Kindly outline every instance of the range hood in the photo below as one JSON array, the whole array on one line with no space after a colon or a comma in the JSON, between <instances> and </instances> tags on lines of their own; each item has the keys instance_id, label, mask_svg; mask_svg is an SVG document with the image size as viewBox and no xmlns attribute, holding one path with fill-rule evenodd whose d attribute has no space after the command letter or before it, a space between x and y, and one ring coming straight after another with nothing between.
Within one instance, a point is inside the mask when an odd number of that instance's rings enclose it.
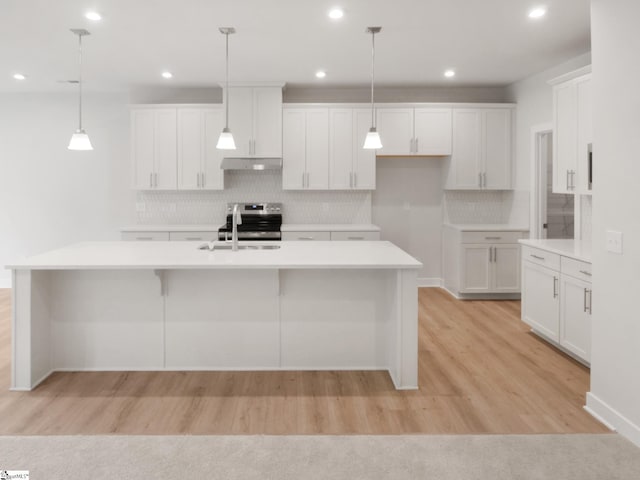
<instances>
[{"instance_id":1,"label":"range hood","mask_svg":"<svg viewBox=\"0 0 640 480\"><path fill-rule=\"evenodd\" d=\"M246 157L234 158L224 157L221 163L221 169L226 170L278 170L282 169L282 158L264 158Z\"/></svg>"}]
</instances>

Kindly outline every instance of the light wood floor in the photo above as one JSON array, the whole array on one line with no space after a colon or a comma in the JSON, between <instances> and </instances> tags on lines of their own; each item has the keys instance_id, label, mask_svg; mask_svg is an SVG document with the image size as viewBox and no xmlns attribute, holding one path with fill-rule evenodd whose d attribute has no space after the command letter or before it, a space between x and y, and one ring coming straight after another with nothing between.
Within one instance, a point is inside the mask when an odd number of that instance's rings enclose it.
<instances>
[{"instance_id":1,"label":"light wood floor","mask_svg":"<svg viewBox=\"0 0 640 480\"><path fill-rule=\"evenodd\" d=\"M609 431L582 409L589 382L589 370L535 337L519 319L520 303L516 301L457 301L440 289L420 289L419 391L395 391L387 372L139 372L55 373L32 392L10 392L10 290L0 290L0 434L394 434L407 433L460 434L483 433L545 433L602 432Z\"/></svg>"}]
</instances>

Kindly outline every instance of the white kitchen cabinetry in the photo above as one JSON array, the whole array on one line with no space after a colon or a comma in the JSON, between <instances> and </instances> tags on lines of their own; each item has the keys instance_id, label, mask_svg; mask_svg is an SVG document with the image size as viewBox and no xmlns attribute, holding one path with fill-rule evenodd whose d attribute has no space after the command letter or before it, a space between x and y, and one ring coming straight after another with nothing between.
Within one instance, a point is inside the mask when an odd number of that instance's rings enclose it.
<instances>
[{"instance_id":1,"label":"white kitchen cabinetry","mask_svg":"<svg viewBox=\"0 0 640 480\"><path fill-rule=\"evenodd\" d=\"M329 190L329 108L285 108L282 113L283 117L283 190Z\"/></svg>"},{"instance_id":2,"label":"white kitchen cabinetry","mask_svg":"<svg viewBox=\"0 0 640 480\"><path fill-rule=\"evenodd\" d=\"M175 190L177 186L177 152L176 143L177 113L175 108L143 108L131 110L131 150L134 178L133 182L134 188L142 190Z\"/></svg>"},{"instance_id":3,"label":"white kitchen cabinetry","mask_svg":"<svg viewBox=\"0 0 640 480\"><path fill-rule=\"evenodd\" d=\"M589 67L580 70L551 81L553 88L553 124L554 128L553 145L553 193L569 193L590 194L589 183L589 161L593 136L593 122L591 84L591 76Z\"/></svg>"},{"instance_id":4,"label":"white kitchen cabinetry","mask_svg":"<svg viewBox=\"0 0 640 480\"><path fill-rule=\"evenodd\" d=\"M277 87L230 87L228 92L229 102L229 128L233 134L237 149L226 152L226 157L271 157L278 158L282 157L282 85Z\"/></svg>"},{"instance_id":5,"label":"white kitchen cabinetry","mask_svg":"<svg viewBox=\"0 0 640 480\"><path fill-rule=\"evenodd\" d=\"M213 109L184 108L178 110L178 130L177 135L178 155L177 159L178 171L178 190L219 190L224 188L224 171L219 167L223 156L222 151L216 149L217 139L224 125L224 112L221 108Z\"/></svg>"},{"instance_id":6,"label":"white kitchen cabinetry","mask_svg":"<svg viewBox=\"0 0 640 480\"><path fill-rule=\"evenodd\" d=\"M443 244L444 282L447 289L456 295L481 294L511 294L520 292L520 247L517 241L523 237L523 231L465 231L464 228L445 226L443 237Z\"/></svg>"},{"instance_id":7,"label":"white kitchen cabinetry","mask_svg":"<svg viewBox=\"0 0 640 480\"><path fill-rule=\"evenodd\" d=\"M370 126L370 112L366 109L342 108L329 108L329 188L333 190L373 190L376 186L376 158L375 151L362 149L364 141Z\"/></svg>"},{"instance_id":8,"label":"white kitchen cabinetry","mask_svg":"<svg viewBox=\"0 0 640 480\"><path fill-rule=\"evenodd\" d=\"M590 362L592 288L591 290L591 264L541 249L523 246L522 271L522 320L530 325L534 331L584 362Z\"/></svg>"},{"instance_id":9,"label":"white kitchen cabinetry","mask_svg":"<svg viewBox=\"0 0 640 480\"><path fill-rule=\"evenodd\" d=\"M309 231L307 230L303 230L299 231L282 231L282 240L287 241L308 241L312 240L319 241L375 241L380 240L380 231L346 231L324 230Z\"/></svg>"},{"instance_id":10,"label":"white kitchen cabinetry","mask_svg":"<svg viewBox=\"0 0 640 480\"><path fill-rule=\"evenodd\" d=\"M465 189L476 190L488 189L493 190L506 190L512 187L512 163L513 109L509 107L499 108L453 108L453 145L451 158L448 165L445 189L461 190Z\"/></svg>"},{"instance_id":11,"label":"white kitchen cabinetry","mask_svg":"<svg viewBox=\"0 0 640 480\"><path fill-rule=\"evenodd\" d=\"M383 146L377 153L378 156L446 156L452 153L452 108L388 108L384 107L377 110L377 128L380 134Z\"/></svg>"}]
</instances>

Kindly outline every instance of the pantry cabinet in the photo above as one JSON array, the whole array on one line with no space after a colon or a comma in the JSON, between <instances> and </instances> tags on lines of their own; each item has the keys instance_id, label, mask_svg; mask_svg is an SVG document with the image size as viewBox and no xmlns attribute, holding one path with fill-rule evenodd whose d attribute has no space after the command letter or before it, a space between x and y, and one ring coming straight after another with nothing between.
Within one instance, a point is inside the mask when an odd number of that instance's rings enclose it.
<instances>
[{"instance_id":1,"label":"pantry cabinet","mask_svg":"<svg viewBox=\"0 0 640 480\"><path fill-rule=\"evenodd\" d=\"M177 186L177 172L176 168L177 158L176 144L177 112L175 108L143 108L131 110L131 151L133 171L133 187L140 190L175 190Z\"/></svg>"},{"instance_id":2,"label":"pantry cabinet","mask_svg":"<svg viewBox=\"0 0 640 480\"><path fill-rule=\"evenodd\" d=\"M534 332L585 363L590 362L592 295L591 278L591 264L586 262L547 251L543 249L524 246L522 260L522 320L530 325Z\"/></svg>"},{"instance_id":3,"label":"pantry cabinet","mask_svg":"<svg viewBox=\"0 0 640 480\"><path fill-rule=\"evenodd\" d=\"M178 110L178 120L177 143L178 153L177 160L178 190L219 190L224 188L224 172L220 167L223 156L223 151L216 149L217 140L224 125L224 113L222 109L202 108L183 108Z\"/></svg>"},{"instance_id":4,"label":"pantry cabinet","mask_svg":"<svg viewBox=\"0 0 640 480\"><path fill-rule=\"evenodd\" d=\"M378 156L446 156L451 154L452 146L452 108L423 107L419 108L394 108L382 107L377 109L377 129L380 134L383 146L377 153Z\"/></svg>"},{"instance_id":5,"label":"pantry cabinet","mask_svg":"<svg viewBox=\"0 0 640 480\"><path fill-rule=\"evenodd\" d=\"M365 138L370 126L370 111L366 109L350 108L329 108L329 188L333 190L373 190L376 186L376 160L375 151L362 149Z\"/></svg>"},{"instance_id":6,"label":"pantry cabinet","mask_svg":"<svg viewBox=\"0 0 640 480\"><path fill-rule=\"evenodd\" d=\"M253 86L241 87L229 87L228 97L229 103L229 128L233 134L237 149L226 152L226 157L271 157L278 158L282 157L282 85L275 87L268 86L262 87Z\"/></svg>"},{"instance_id":7,"label":"pantry cabinet","mask_svg":"<svg viewBox=\"0 0 640 480\"><path fill-rule=\"evenodd\" d=\"M513 127L513 107L501 107L499 108L453 108L453 141L452 154L446 169L446 179L445 188L455 190L506 190L512 188L512 165L513 149L512 145Z\"/></svg>"},{"instance_id":8,"label":"pantry cabinet","mask_svg":"<svg viewBox=\"0 0 640 480\"><path fill-rule=\"evenodd\" d=\"M554 128L553 143L553 193L567 193L590 194L589 175L593 136L593 121L590 66L580 70L551 81L553 88L553 124Z\"/></svg>"},{"instance_id":9,"label":"pantry cabinet","mask_svg":"<svg viewBox=\"0 0 640 480\"><path fill-rule=\"evenodd\" d=\"M284 190L329 190L329 108L285 108L283 112L283 170L282 174Z\"/></svg>"}]
</instances>

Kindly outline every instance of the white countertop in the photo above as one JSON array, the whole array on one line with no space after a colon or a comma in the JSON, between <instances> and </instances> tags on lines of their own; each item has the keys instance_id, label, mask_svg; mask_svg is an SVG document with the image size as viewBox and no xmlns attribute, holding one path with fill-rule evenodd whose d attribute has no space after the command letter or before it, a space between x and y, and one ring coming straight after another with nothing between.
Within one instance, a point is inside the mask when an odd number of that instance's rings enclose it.
<instances>
[{"instance_id":1,"label":"white countertop","mask_svg":"<svg viewBox=\"0 0 640 480\"><path fill-rule=\"evenodd\" d=\"M43 270L109 269L254 269L274 268L295 269L416 269L422 267L421 263L393 244L385 241L362 241L358 242L340 241L277 242L282 248L275 250L249 250L233 252L228 250L209 251L197 249L204 242L139 242L115 241L111 242L91 242L79 243L14 262L6 267L10 269Z\"/></svg>"},{"instance_id":2,"label":"white countertop","mask_svg":"<svg viewBox=\"0 0 640 480\"><path fill-rule=\"evenodd\" d=\"M590 263L592 262L592 247L590 242L571 239L523 239L518 241L522 244L545 250L554 253Z\"/></svg>"},{"instance_id":3,"label":"white countertop","mask_svg":"<svg viewBox=\"0 0 640 480\"><path fill-rule=\"evenodd\" d=\"M530 231L528 226L505 224L457 224L445 223L444 226L462 231L520 231L518 232Z\"/></svg>"},{"instance_id":4,"label":"white countertop","mask_svg":"<svg viewBox=\"0 0 640 480\"><path fill-rule=\"evenodd\" d=\"M372 231L376 232L380 231L380 227L370 224L282 224L281 231L285 232L298 231L344 231L348 232L365 231ZM212 232L217 231L224 222L215 225L207 224L173 225L137 225L122 227L121 232Z\"/></svg>"}]
</instances>

